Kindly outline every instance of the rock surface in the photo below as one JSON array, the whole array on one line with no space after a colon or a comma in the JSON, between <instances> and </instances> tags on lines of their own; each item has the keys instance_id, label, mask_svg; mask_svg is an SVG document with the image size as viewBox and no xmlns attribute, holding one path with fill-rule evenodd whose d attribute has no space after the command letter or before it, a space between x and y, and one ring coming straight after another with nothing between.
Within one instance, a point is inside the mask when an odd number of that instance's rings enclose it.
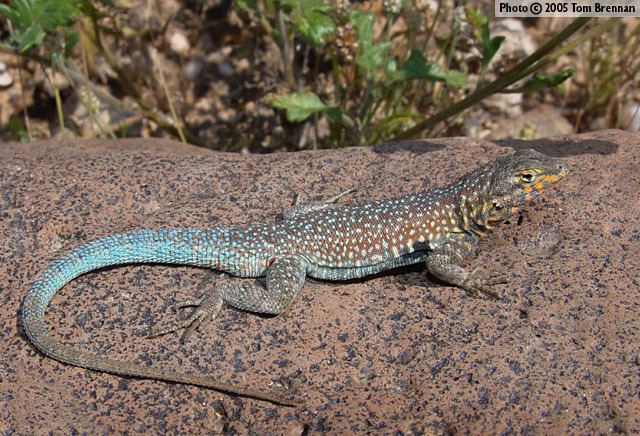
<instances>
[{"instance_id":1,"label":"rock surface","mask_svg":"<svg viewBox=\"0 0 640 436\"><path fill-rule=\"evenodd\" d=\"M0 144L0 375L0 434L75 433L154 433L303 434L332 433L419 434L640 433L640 202L640 136L613 130L592 134L532 141L481 142L465 139L432 140L349 149L259 156L215 153L166 141L133 140L106 142ZM565 183L531 204L520 218L499 227L494 235L483 242L468 263L483 270L508 273L511 283L500 287L503 302L468 297L463 291L434 283L421 266L346 284L309 281L298 299L283 315L269 319L224 308L219 318L183 346L175 335L146 340L150 327L174 321L173 303L196 296L216 281L215 273L195 268L145 265L119 267L85 275L65 287L52 301L46 319L57 340L103 355L192 372L241 385L291 392L305 400L304 407L286 408L195 387L124 378L65 365L44 357L29 344L18 321L18 309L31 281L59 254L90 239L126 230L167 226L212 226L271 220L291 204L297 191L318 198L355 186L354 200L388 197L445 183L496 156L525 146L566 159L572 173Z\"/></svg>"}]
</instances>

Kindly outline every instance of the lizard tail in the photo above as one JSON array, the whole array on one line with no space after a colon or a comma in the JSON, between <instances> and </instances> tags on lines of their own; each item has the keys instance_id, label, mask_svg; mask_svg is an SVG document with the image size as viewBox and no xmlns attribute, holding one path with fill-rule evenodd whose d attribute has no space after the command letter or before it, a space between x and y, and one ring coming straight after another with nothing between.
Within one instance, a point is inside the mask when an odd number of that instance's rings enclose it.
<instances>
[{"instance_id":1,"label":"lizard tail","mask_svg":"<svg viewBox=\"0 0 640 436\"><path fill-rule=\"evenodd\" d=\"M56 292L73 279L87 272L109 266L132 263L160 263L183 264L206 267L212 266L218 247L217 239L214 232L188 228L172 228L157 230L144 230L112 235L92 241L75 249L54 261L32 285L23 301L22 314L23 326L29 339L44 354L64 363L119 375L147 378L200 386L235 394L264 400L283 405L294 405L298 403L275 394L221 383L206 377L147 367L137 364L102 357L66 346L51 338L44 319L46 308Z\"/></svg>"}]
</instances>

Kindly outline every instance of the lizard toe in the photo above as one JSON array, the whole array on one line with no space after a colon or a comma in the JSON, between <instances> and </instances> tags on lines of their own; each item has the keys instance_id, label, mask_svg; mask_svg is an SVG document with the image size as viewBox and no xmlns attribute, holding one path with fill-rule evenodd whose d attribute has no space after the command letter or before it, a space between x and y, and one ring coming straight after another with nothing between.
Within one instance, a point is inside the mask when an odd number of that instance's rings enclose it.
<instances>
[{"instance_id":1,"label":"lizard toe","mask_svg":"<svg viewBox=\"0 0 640 436\"><path fill-rule=\"evenodd\" d=\"M177 303L175 307L180 309L190 307L195 307L200 306L201 303L202 305L203 298L199 298L201 299L193 300L188 300Z\"/></svg>"},{"instance_id":2,"label":"lizard toe","mask_svg":"<svg viewBox=\"0 0 640 436\"><path fill-rule=\"evenodd\" d=\"M471 294L475 296L482 294L484 294L492 298L497 300L501 300L501 297L495 292L488 288L493 285L501 282L494 283L493 280L487 279L483 279L472 276L466 280L462 287L466 291Z\"/></svg>"},{"instance_id":3,"label":"lizard toe","mask_svg":"<svg viewBox=\"0 0 640 436\"><path fill-rule=\"evenodd\" d=\"M165 335L169 333L177 332L179 330L187 328L188 326L194 322L191 316L183 321L174 323L167 327L153 331L149 334L147 336L148 339L154 338Z\"/></svg>"},{"instance_id":4,"label":"lizard toe","mask_svg":"<svg viewBox=\"0 0 640 436\"><path fill-rule=\"evenodd\" d=\"M170 333L185 329L180 340L183 344L200 326L204 326L215 318L223 305L223 300L216 291L206 294L198 300L189 300L181 302L176 305L177 308L196 307L186 319L176 322L165 328L153 332L146 337L150 338L155 338Z\"/></svg>"},{"instance_id":5,"label":"lizard toe","mask_svg":"<svg viewBox=\"0 0 640 436\"><path fill-rule=\"evenodd\" d=\"M189 323L184 327L184 331L180 339L180 343L185 343L193 334L196 330L200 331L200 327L206 325L211 322L214 318L213 314L205 310L198 308L192 314L188 319Z\"/></svg>"},{"instance_id":6,"label":"lizard toe","mask_svg":"<svg viewBox=\"0 0 640 436\"><path fill-rule=\"evenodd\" d=\"M484 279L485 283L490 284L503 284L508 283L508 275L503 273L498 272L494 272L490 274Z\"/></svg>"}]
</instances>

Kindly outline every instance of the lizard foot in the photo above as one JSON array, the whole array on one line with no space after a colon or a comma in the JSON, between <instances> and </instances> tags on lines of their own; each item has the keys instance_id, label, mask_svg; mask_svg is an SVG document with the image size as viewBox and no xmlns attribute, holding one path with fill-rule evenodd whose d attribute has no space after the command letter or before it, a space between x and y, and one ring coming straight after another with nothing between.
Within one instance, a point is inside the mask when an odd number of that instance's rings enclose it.
<instances>
[{"instance_id":1,"label":"lizard foot","mask_svg":"<svg viewBox=\"0 0 640 436\"><path fill-rule=\"evenodd\" d=\"M496 273L492 273L486 277L483 278L479 277L475 274L476 270L474 270L463 283L462 288L470 294L475 295L482 293L491 297L497 300L501 300L501 297L493 291L488 288L491 286L507 283L507 278L502 274Z\"/></svg>"},{"instance_id":2,"label":"lizard foot","mask_svg":"<svg viewBox=\"0 0 640 436\"><path fill-rule=\"evenodd\" d=\"M195 330L205 325L211 321L216 317L223 305L223 301L218 292L213 291L206 294L198 300L190 300L181 302L176 305L177 308L196 307L185 320L179 321L165 328L155 331L146 337L153 338L184 329L183 333L180 340L183 344L193 334Z\"/></svg>"}]
</instances>

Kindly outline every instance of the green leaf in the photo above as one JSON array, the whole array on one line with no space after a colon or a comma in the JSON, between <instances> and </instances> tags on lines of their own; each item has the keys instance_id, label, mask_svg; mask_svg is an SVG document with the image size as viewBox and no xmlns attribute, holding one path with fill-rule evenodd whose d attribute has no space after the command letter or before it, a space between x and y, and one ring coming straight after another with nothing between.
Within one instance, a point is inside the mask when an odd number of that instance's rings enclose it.
<instances>
[{"instance_id":1,"label":"green leaf","mask_svg":"<svg viewBox=\"0 0 640 436\"><path fill-rule=\"evenodd\" d=\"M335 33L335 24L332 18L327 13L332 9L329 5L324 3L323 0L286 0L284 3L292 8L291 17L291 22L294 28L309 45L316 46L322 46L326 41L327 37Z\"/></svg>"},{"instance_id":2,"label":"green leaf","mask_svg":"<svg viewBox=\"0 0 640 436\"><path fill-rule=\"evenodd\" d=\"M455 89L463 87L467 85L468 81L467 76L463 73L459 71L455 70L449 70L445 75L445 83L450 87Z\"/></svg>"},{"instance_id":3,"label":"green leaf","mask_svg":"<svg viewBox=\"0 0 640 436\"><path fill-rule=\"evenodd\" d=\"M386 62L385 67L384 66L385 73L388 79L393 80L395 77L397 70L397 63L396 59L392 58L388 58Z\"/></svg>"},{"instance_id":4,"label":"green leaf","mask_svg":"<svg viewBox=\"0 0 640 436\"><path fill-rule=\"evenodd\" d=\"M21 118L19 118L14 115L10 115L8 122L8 127L13 136L21 143L28 143L28 133L23 122Z\"/></svg>"},{"instance_id":5,"label":"green leaf","mask_svg":"<svg viewBox=\"0 0 640 436\"><path fill-rule=\"evenodd\" d=\"M525 122L521 129L519 133L519 139L526 139L530 140L535 139L535 136L537 132L536 125L532 123L529 122Z\"/></svg>"},{"instance_id":6,"label":"green leaf","mask_svg":"<svg viewBox=\"0 0 640 436\"><path fill-rule=\"evenodd\" d=\"M467 19L473 28L477 39L479 39L483 54L482 68L486 69L497 52L505 38L503 35L490 38L489 21L480 8L467 8L466 13Z\"/></svg>"},{"instance_id":7,"label":"green leaf","mask_svg":"<svg viewBox=\"0 0 640 436\"><path fill-rule=\"evenodd\" d=\"M438 81L442 81L452 88L458 88L467 84L467 78L463 73L453 70L445 73L437 64L428 64L423 54L417 50L412 50L409 57L405 62L399 72L398 79L402 81L415 79L424 80L432 82Z\"/></svg>"},{"instance_id":8,"label":"green leaf","mask_svg":"<svg viewBox=\"0 0 640 436\"><path fill-rule=\"evenodd\" d=\"M502 35L491 38L489 36L488 28L487 26L486 35L486 39L483 39L483 64L488 66L495 55L499 49L502 43L506 39Z\"/></svg>"},{"instance_id":9,"label":"green leaf","mask_svg":"<svg viewBox=\"0 0 640 436\"><path fill-rule=\"evenodd\" d=\"M257 2L254 0L234 0L233 5L238 9L248 14L248 15L252 16L254 15L256 10L257 10Z\"/></svg>"},{"instance_id":10,"label":"green leaf","mask_svg":"<svg viewBox=\"0 0 640 436\"><path fill-rule=\"evenodd\" d=\"M404 80L421 79L431 81L444 80L444 76L442 71L436 64L428 64L423 54L417 50L412 50L409 57L405 62L401 68L398 75L398 80Z\"/></svg>"},{"instance_id":11,"label":"green leaf","mask_svg":"<svg viewBox=\"0 0 640 436\"><path fill-rule=\"evenodd\" d=\"M480 8L475 8L469 7L465 9L465 14L468 22L473 28L476 33L476 36L479 36L479 32L482 27L486 24L488 20Z\"/></svg>"},{"instance_id":12,"label":"green leaf","mask_svg":"<svg viewBox=\"0 0 640 436\"><path fill-rule=\"evenodd\" d=\"M79 15L80 13L76 6L78 0L12 0L9 6L4 5L0 5L0 15L4 16L11 21L14 31L10 41L14 44L18 46L20 52L23 52L34 46L40 45L44 39L46 32L52 32L58 27L67 26L71 23L74 15Z\"/></svg>"},{"instance_id":13,"label":"green leaf","mask_svg":"<svg viewBox=\"0 0 640 436\"><path fill-rule=\"evenodd\" d=\"M385 54L388 50L390 46L390 41L381 43L362 48L362 49L356 58L356 63L363 68L369 73L371 73L379 67L381 66L384 60Z\"/></svg>"},{"instance_id":14,"label":"green leaf","mask_svg":"<svg viewBox=\"0 0 640 436\"><path fill-rule=\"evenodd\" d=\"M341 119L341 112L338 112L339 108L326 105L316 94L309 92L305 93L301 92L297 92L287 95L279 95L275 97L271 103L273 107L286 110L287 120L291 122L299 122L303 121L313 114L320 112L326 113L329 118L333 120L337 120Z\"/></svg>"},{"instance_id":15,"label":"green leaf","mask_svg":"<svg viewBox=\"0 0 640 436\"><path fill-rule=\"evenodd\" d=\"M335 106L336 107L330 107L326 109L323 111L329 120L339 124L342 124L342 111L339 107Z\"/></svg>"},{"instance_id":16,"label":"green leaf","mask_svg":"<svg viewBox=\"0 0 640 436\"><path fill-rule=\"evenodd\" d=\"M373 27L375 18L373 13L360 10L354 10L349 15L349 19L356 30L357 39L359 46L359 50L356 59L356 63L364 69L370 75L378 68L382 66L385 56L390 46L390 42L382 42L374 45L374 34Z\"/></svg>"},{"instance_id":17,"label":"green leaf","mask_svg":"<svg viewBox=\"0 0 640 436\"><path fill-rule=\"evenodd\" d=\"M78 44L79 40L79 35L77 32L73 31L65 31L63 37L64 35L64 54L66 57L77 44Z\"/></svg>"},{"instance_id":18,"label":"green leaf","mask_svg":"<svg viewBox=\"0 0 640 436\"><path fill-rule=\"evenodd\" d=\"M349 20L356 30L357 38L360 47L371 46L373 43L373 31L374 17L373 13L358 9L349 13Z\"/></svg>"},{"instance_id":19,"label":"green leaf","mask_svg":"<svg viewBox=\"0 0 640 436\"><path fill-rule=\"evenodd\" d=\"M391 116L382 118L381 120L374 124L373 129L376 140L384 138L388 138L391 133L407 124L407 123L418 120L422 118L421 114L413 112L408 109L404 109L393 113Z\"/></svg>"},{"instance_id":20,"label":"green leaf","mask_svg":"<svg viewBox=\"0 0 640 436\"><path fill-rule=\"evenodd\" d=\"M519 93L543 90L544 89L550 87L554 87L564 82L575 74L575 68L569 68L552 75L534 74L532 78L527 81L521 86L504 90L503 93Z\"/></svg>"}]
</instances>

